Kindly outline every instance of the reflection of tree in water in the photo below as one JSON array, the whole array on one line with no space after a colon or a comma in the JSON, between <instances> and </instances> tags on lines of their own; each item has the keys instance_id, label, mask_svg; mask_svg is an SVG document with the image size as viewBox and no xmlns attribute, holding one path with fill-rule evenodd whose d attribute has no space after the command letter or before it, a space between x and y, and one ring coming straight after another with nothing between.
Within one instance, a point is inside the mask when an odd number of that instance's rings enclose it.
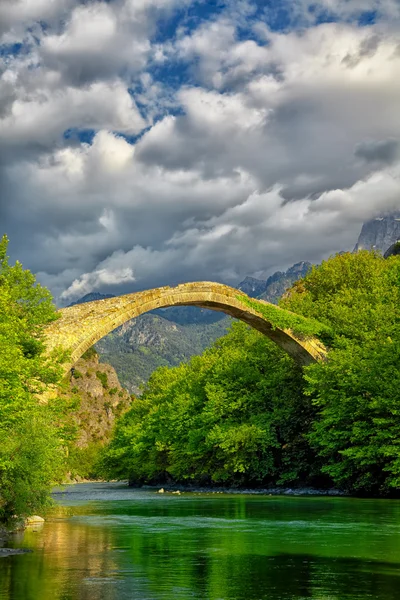
<instances>
[{"instance_id":1,"label":"reflection of tree in water","mask_svg":"<svg viewBox=\"0 0 400 600\"><path fill-rule=\"evenodd\" d=\"M26 530L22 546L35 549L33 553L19 556L14 558L25 558L21 561L5 559L7 566L5 570L0 563L0 596L1 600L103 600L113 600L117 598L109 589L106 597L102 594L101 586L85 585L85 581L95 580L116 572L117 565L109 551L113 546L113 531L108 528L90 528L84 524L67 521L47 523L42 531Z\"/></svg>"}]
</instances>

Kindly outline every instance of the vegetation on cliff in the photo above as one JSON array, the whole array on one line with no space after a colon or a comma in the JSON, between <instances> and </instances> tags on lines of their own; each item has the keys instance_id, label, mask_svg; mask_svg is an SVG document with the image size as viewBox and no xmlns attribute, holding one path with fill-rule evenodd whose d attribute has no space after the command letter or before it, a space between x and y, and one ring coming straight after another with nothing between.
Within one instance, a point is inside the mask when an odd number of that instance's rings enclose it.
<instances>
[{"instance_id":1,"label":"vegetation on cliff","mask_svg":"<svg viewBox=\"0 0 400 600\"><path fill-rule=\"evenodd\" d=\"M66 462L65 471L70 479L97 479L97 463L100 451L109 440L117 418L123 414L130 406L132 399L129 393L121 386L115 370L110 364L99 363L99 357L94 348L90 348L76 363L74 370L69 379L69 385L64 386L61 396L61 400L70 404L71 409L68 414L69 427L72 434L66 446Z\"/></svg>"}]
</instances>

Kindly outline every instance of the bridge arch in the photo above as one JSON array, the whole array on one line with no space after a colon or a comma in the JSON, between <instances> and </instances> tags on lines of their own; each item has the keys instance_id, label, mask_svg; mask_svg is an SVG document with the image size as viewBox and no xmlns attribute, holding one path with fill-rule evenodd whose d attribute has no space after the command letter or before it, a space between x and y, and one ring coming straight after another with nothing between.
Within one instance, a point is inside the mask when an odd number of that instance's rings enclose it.
<instances>
[{"instance_id":1,"label":"bridge arch","mask_svg":"<svg viewBox=\"0 0 400 600\"><path fill-rule=\"evenodd\" d=\"M61 317L46 328L46 343L48 351L60 347L70 352L70 362L64 365L65 373L78 360L87 349L116 328L131 319L157 308L177 306L196 306L223 312L246 323L267 336L303 366L326 357L327 350L317 338L301 338L288 329L277 328L260 312L246 304L241 298L248 299L246 295L236 289L221 284L208 282L183 283L175 287L163 287L76 305L59 310Z\"/></svg>"}]
</instances>

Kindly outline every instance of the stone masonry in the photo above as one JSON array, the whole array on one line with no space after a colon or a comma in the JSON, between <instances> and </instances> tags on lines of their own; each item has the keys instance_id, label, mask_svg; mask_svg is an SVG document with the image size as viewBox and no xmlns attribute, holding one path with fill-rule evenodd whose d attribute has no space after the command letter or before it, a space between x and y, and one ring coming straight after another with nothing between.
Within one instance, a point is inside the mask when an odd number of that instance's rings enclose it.
<instances>
[{"instance_id":1,"label":"stone masonry","mask_svg":"<svg viewBox=\"0 0 400 600\"><path fill-rule=\"evenodd\" d=\"M222 284L209 282L196 282L182 284L172 288L168 286L106 299L76 305L59 310L61 317L47 328L46 334L48 351L60 347L70 352L70 358L65 367L65 374L86 350L107 334L127 321L149 311L158 308L185 305L191 305L223 312L246 323L267 336L296 360L304 365L326 358L327 350L317 338L300 339L291 330L275 328L263 315L240 301L240 296L246 297L242 292Z\"/></svg>"}]
</instances>

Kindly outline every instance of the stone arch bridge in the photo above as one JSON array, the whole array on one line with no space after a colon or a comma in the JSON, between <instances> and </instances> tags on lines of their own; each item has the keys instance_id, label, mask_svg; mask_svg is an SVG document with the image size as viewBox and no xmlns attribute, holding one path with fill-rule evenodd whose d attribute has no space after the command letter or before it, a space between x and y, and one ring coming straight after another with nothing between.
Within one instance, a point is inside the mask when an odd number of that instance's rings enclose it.
<instances>
[{"instance_id":1,"label":"stone arch bridge","mask_svg":"<svg viewBox=\"0 0 400 600\"><path fill-rule=\"evenodd\" d=\"M61 317L46 328L46 343L48 351L61 347L69 352L69 361L64 366L65 374L85 351L107 334L127 321L149 311L159 308L175 306L191 305L223 312L246 323L267 336L296 360L303 365L325 358L327 350L317 338L296 336L290 329L282 329L275 327L260 311L246 304L246 300L252 300L236 289L221 284L209 282L182 283L176 287L163 287L106 299L79 304L60 310ZM252 302L253 306L270 303ZM273 306L275 310L283 310Z\"/></svg>"}]
</instances>

